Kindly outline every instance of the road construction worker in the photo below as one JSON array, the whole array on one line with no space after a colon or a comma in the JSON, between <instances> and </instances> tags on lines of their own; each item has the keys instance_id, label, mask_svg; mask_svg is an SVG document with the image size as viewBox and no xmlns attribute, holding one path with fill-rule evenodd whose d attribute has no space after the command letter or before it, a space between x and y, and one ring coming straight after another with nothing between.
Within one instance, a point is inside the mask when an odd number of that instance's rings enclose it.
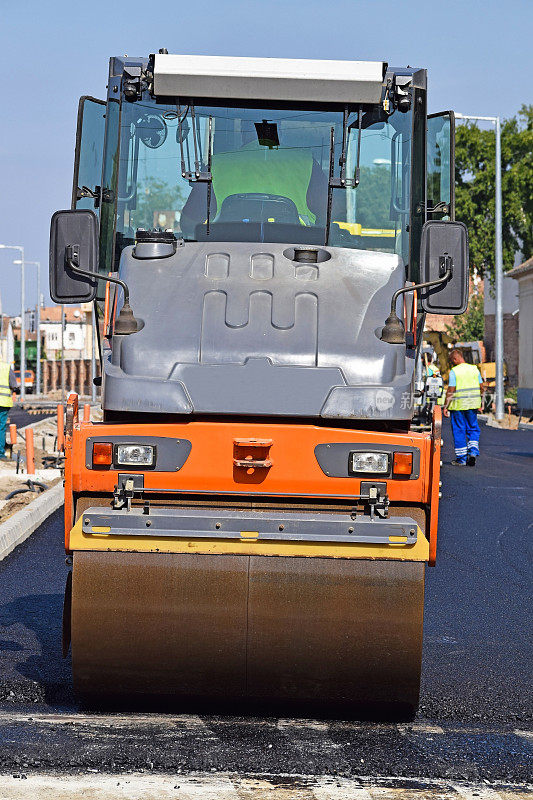
<instances>
[{"instance_id":1,"label":"road construction worker","mask_svg":"<svg viewBox=\"0 0 533 800\"><path fill-rule=\"evenodd\" d=\"M264 122L256 125L249 123L242 131L242 145L239 149L213 154L211 163L212 185L210 204L211 221L221 211L222 205L227 198L245 195L268 195L280 198L286 198L294 204L294 217L291 222L304 225L324 225L327 205L328 180L323 170L307 149L294 147L283 147L277 138L277 125ZM194 238L195 225L205 222L207 206L207 187L205 183L195 183L181 213L181 228L186 238ZM287 217L282 220L273 217L261 221L276 222L288 222ZM257 129L262 127L268 132L261 136ZM226 221L238 222L239 218L233 220L231 213ZM242 208L247 212L246 201L244 196ZM244 222L258 221L247 217ZM275 135L275 140L267 138Z\"/></svg>"},{"instance_id":2,"label":"road construction worker","mask_svg":"<svg viewBox=\"0 0 533 800\"><path fill-rule=\"evenodd\" d=\"M8 416L9 412L13 405L12 393L18 391L19 389L14 372L9 363L0 360L0 461L11 461L5 455L6 431Z\"/></svg>"},{"instance_id":3,"label":"road construction worker","mask_svg":"<svg viewBox=\"0 0 533 800\"><path fill-rule=\"evenodd\" d=\"M425 369L426 373L426 377L440 377L441 375L440 370L437 364L435 363L436 355L434 351L424 353ZM441 395L437 400L437 405L444 405L444 390Z\"/></svg>"},{"instance_id":4,"label":"road construction worker","mask_svg":"<svg viewBox=\"0 0 533 800\"><path fill-rule=\"evenodd\" d=\"M477 456L479 456L479 444L480 430L477 418L477 412L481 410L481 393L486 389L477 366L466 363L460 350L454 349L450 355L450 360L453 365L449 376L449 383L446 395L444 412L446 416L450 415L455 451L455 460L451 463L457 466L475 466Z\"/></svg>"}]
</instances>

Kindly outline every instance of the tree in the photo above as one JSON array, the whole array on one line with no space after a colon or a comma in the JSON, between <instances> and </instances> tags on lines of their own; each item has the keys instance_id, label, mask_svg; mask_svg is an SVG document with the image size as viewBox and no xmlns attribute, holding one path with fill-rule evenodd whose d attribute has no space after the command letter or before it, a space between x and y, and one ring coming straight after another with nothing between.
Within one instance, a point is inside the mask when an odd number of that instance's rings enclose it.
<instances>
[{"instance_id":1,"label":"tree","mask_svg":"<svg viewBox=\"0 0 533 800\"><path fill-rule=\"evenodd\" d=\"M157 218L158 212L173 211L180 212L185 201L181 187L171 186L163 180L148 176L138 190L136 208L132 213L135 228L151 229L158 225Z\"/></svg>"},{"instance_id":2,"label":"tree","mask_svg":"<svg viewBox=\"0 0 533 800\"><path fill-rule=\"evenodd\" d=\"M472 294L469 303L467 310L463 315L455 316L451 324L446 326L446 332L456 341L474 341L483 339L484 335L484 299L482 294Z\"/></svg>"},{"instance_id":3,"label":"tree","mask_svg":"<svg viewBox=\"0 0 533 800\"><path fill-rule=\"evenodd\" d=\"M391 178L390 174L391 168L382 164L370 166L362 166L360 172L360 181L357 191L357 222L364 227L376 229L389 229L394 227L394 223L391 223L390 192Z\"/></svg>"},{"instance_id":4,"label":"tree","mask_svg":"<svg viewBox=\"0 0 533 800\"><path fill-rule=\"evenodd\" d=\"M481 273L494 273L495 156L495 141L494 130L483 130L471 123L457 126L456 143L456 218L466 223L469 233L471 267L476 266ZM533 254L533 105L524 105L515 117L502 122L502 193L503 215L503 258L505 271L512 268L516 251L521 251L525 260Z\"/></svg>"}]
</instances>

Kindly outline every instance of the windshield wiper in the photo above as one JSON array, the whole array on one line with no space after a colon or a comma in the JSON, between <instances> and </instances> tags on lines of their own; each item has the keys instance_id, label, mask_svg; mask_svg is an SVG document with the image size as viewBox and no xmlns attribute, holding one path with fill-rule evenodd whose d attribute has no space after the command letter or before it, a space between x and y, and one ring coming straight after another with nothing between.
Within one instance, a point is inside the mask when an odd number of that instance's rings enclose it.
<instances>
[{"instance_id":1,"label":"windshield wiper","mask_svg":"<svg viewBox=\"0 0 533 800\"><path fill-rule=\"evenodd\" d=\"M360 158L361 150L362 128L362 110L359 106L358 113L358 133L357 146L356 163L354 175L354 182L353 186L356 187L358 186L360 179ZM353 122L352 124L349 129L353 128Z\"/></svg>"},{"instance_id":2,"label":"windshield wiper","mask_svg":"<svg viewBox=\"0 0 533 800\"><path fill-rule=\"evenodd\" d=\"M358 135L356 164L353 178L346 178L348 140L349 132L354 126L354 122L348 127L349 108L345 107L343 117L342 142L341 154L339 160L339 164L341 168L339 177L334 177L331 168L331 157L330 160L330 174L329 183L332 188L356 188L359 183L359 174L362 122L362 110L360 106L358 109Z\"/></svg>"},{"instance_id":3,"label":"windshield wiper","mask_svg":"<svg viewBox=\"0 0 533 800\"><path fill-rule=\"evenodd\" d=\"M203 164L201 150L197 136L196 116L194 105L191 101L188 106L182 119L180 103L177 107L178 111L178 136L180 148L181 164L182 177L191 182L204 182L211 183L212 179L211 170L211 143L212 117L209 118L209 148L207 170L203 170ZM191 123L194 152L194 172L190 167L190 154L187 140L187 162L188 170L186 167L182 125L190 111L191 117Z\"/></svg>"},{"instance_id":4,"label":"windshield wiper","mask_svg":"<svg viewBox=\"0 0 533 800\"><path fill-rule=\"evenodd\" d=\"M211 203L212 181L211 165L212 149L212 116L209 116L208 127L208 143L207 166L207 174L210 176L207 185L207 203L206 226L206 235L210 235L210 207Z\"/></svg>"},{"instance_id":5,"label":"windshield wiper","mask_svg":"<svg viewBox=\"0 0 533 800\"><path fill-rule=\"evenodd\" d=\"M202 182L207 184L207 191L206 234L210 235L210 212L212 189L212 174L211 170L212 152L212 116L209 116L208 123L207 170L203 169L203 159L201 149L201 144L199 136L200 132L197 127L195 109L194 105L191 101L182 118L181 113L181 107L178 103L178 137L180 149L182 177L192 183ZM194 151L194 173L190 168L190 152L187 138L187 170L185 162L184 140L182 125L190 110L191 117L191 128Z\"/></svg>"},{"instance_id":6,"label":"windshield wiper","mask_svg":"<svg viewBox=\"0 0 533 800\"><path fill-rule=\"evenodd\" d=\"M331 221L331 214L333 190L333 186L334 156L334 147L335 139L334 141L335 131L334 126L332 126L330 132L330 147L329 170L328 185L327 208L325 235L325 245L328 244Z\"/></svg>"},{"instance_id":7,"label":"windshield wiper","mask_svg":"<svg viewBox=\"0 0 533 800\"><path fill-rule=\"evenodd\" d=\"M334 177L334 164L335 130L334 126L331 127L330 140L330 150L327 205L327 211L325 235L325 244L328 244L331 222L331 213L332 207L333 189L338 188L342 189L355 188L359 185L360 177L360 162L362 127L362 110L359 105L357 122L358 132L356 163L353 178L346 178L348 139L349 131L354 127L354 123L348 126L349 109L345 106L343 117L342 144L341 155L339 159L339 164L341 168L339 177Z\"/></svg>"}]
</instances>

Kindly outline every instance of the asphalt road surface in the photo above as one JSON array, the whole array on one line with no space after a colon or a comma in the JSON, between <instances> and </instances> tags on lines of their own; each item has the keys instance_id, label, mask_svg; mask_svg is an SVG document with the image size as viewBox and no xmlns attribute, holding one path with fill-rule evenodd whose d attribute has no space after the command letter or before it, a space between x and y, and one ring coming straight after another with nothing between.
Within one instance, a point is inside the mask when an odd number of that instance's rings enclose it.
<instances>
[{"instance_id":1,"label":"asphalt road surface","mask_svg":"<svg viewBox=\"0 0 533 800\"><path fill-rule=\"evenodd\" d=\"M2 772L11 782L43 773L129 773L182 775L184 785L191 781L202 793L167 796L257 797L243 788L241 794L225 794L220 785L211 795L207 780L257 781L286 792L280 796L346 799L375 797L365 786L389 786L391 796L430 797L445 784L463 797L532 797L524 787L532 774L531 552L533 525L533 432L502 431L482 426L482 454L475 469L453 467L450 429L446 424L438 566L427 572L423 684L419 715L413 723L381 723L343 719L282 718L265 708L260 716L247 716L242 708L214 714L212 709L148 708L91 713L78 707L72 692L69 661L61 659L60 638L63 589L67 570L63 557L61 512L57 513L0 565L0 798L25 796L1 791ZM493 794L461 788L461 780L472 783L491 782ZM209 776L196 785L194 775ZM161 786L154 796L166 797ZM63 797L57 787L51 794Z\"/></svg>"},{"instance_id":2,"label":"asphalt road surface","mask_svg":"<svg viewBox=\"0 0 533 800\"><path fill-rule=\"evenodd\" d=\"M18 428L22 428L29 424L40 421L43 419L49 418L52 414L48 413L40 413L30 414L27 410L23 409L16 405L9 412L8 424L12 423L16 424Z\"/></svg>"}]
</instances>

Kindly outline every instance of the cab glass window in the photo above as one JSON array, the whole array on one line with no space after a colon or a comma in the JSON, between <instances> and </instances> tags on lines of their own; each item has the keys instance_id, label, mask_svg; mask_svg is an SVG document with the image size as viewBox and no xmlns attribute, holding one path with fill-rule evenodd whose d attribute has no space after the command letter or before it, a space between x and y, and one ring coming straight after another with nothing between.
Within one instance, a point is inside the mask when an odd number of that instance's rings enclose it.
<instances>
[{"instance_id":1,"label":"cab glass window","mask_svg":"<svg viewBox=\"0 0 533 800\"><path fill-rule=\"evenodd\" d=\"M320 108L307 106L298 108L204 105L182 100L164 104L149 100L122 104L117 199L117 250L134 241L136 229L161 228L189 240L281 242L320 244L397 253L407 260L409 241L412 123L412 112L385 114L378 107ZM339 178L344 142L348 188L329 188L330 177ZM359 181L357 186L350 185L357 173Z\"/></svg>"},{"instance_id":2,"label":"cab glass window","mask_svg":"<svg viewBox=\"0 0 533 800\"><path fill-rule=\"evenodd\" d=\"M452 219L454 178L453 169L454 156L453 151L453 112L444 112L428 116L427 125L427 207L430 218L445 219Z\"/></svg>"},{"instance_id":3,"label":"cab glass window","mask_svg":"<svg viewBox=\"0 0 533 800\"><path fill-rule=\"evenodd\" d=\"M100 190L102 174L102 165L105 125L105 112L106 106L104 102L90 97L82 97L79 102L74 177L72 203L72 208L98 210L100 203Z\"/></svg>"}]
</instances>

